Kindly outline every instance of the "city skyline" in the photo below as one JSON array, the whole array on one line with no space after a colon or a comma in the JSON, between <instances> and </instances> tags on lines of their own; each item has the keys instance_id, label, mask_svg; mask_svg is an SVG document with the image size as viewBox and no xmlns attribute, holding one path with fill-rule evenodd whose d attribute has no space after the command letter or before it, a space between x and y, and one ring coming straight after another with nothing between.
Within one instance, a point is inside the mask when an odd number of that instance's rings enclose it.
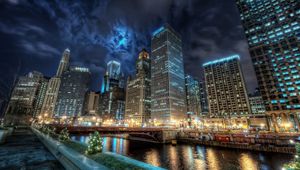
<instances>
[{"instance_id":1,"label":"city skyline","mask_svg":"<svg viewBox=\"0 0 300 170\"><path fill-rule=\"evenodd\" d=\"M80 0L74 1L48 0L0 0L0 164L0 169L112 169L195 170L261 169L300 170L300 8L299 0L120 0Z\"/></svg>"},{"instance_id":2,"label":"city skyline","mask_svg":"<svg viewBox=\"0 0 300 170\"><path fill-rule=\"evenodd\" d=\"M2 14L13 11L16 13L10 17L20 21L9 31L6 26L8 21L5 19L1 22L0 33L3 37L8 36L16 37L15 46L11 47L11 43L0 42L6 48L14 49L19 53L3 51L3 55L11 55L10 59L0 58L7 64L2 67L7 69L7 74L2 76L6 81L2 82L0 90L4 90L11 85L14 74L19 69L11 69L11 67L16 68L20 65L19 75L24 75L31 70L39 70L45 75L51 77L56 71L56 67L61 55L61 51L66 48L70 48L72 53L71 64L81 66L87 67L91 70L92 76L92 84L91 89L95 91L100 90L102 78L105 72L107 61L114 59L120 61L124 67L122 71L127 75L131 75L134 71L135 63L135 57L141 49L145 48L150 52L150 47L151 35L154 30L165 23L169 23L177 31L182 35L183 43L183 55L185 68L185 72L199 79L203 79L201 66L204 62L228 55L239 54L242 60L243 72L247 71L246 82L247 89L251 92L257 86L244 35L239 19L239 15L234 0L230 1L232 2L219 4L215 1L209 2L200 1L176 2L171 1L161 2L160 8L155 10L153 6L145 1L136 4L139 8L151 10L153 21L149 23L145 24L143 19L139 18L135 20L131 17L127 18L120 15L118 19L109 12L105 10L103 13L107 13L108 18L113 17L102 27L90 26L95 22L92 18L93 14L87 11L88 7L84 5L81 7L65 3L53 3L50 7L48 2L42 2L25 3L21 1L5 1L0 4L3 9ZM123 7L121 2L108 2L104 2L94 3L91 11L95 11L102 6L113 11L119 9L127 11L134 7L127 4ZM29 9L40 14L40 17L28 16L24 19L18 14L23 12L28 13ZM64 15L60 15L56 7L70 5L70 9L77 11L72 15L67 9L61 11ZM79 15L80 22L84 22L82 26L78 26L78 22L73 19ZM131 13L145 16L145 13L141 10ZM103 44L104 40L110 43L109 38L112 42L120 42L120 44ZM184 20L184 15L191 15L194 19ZM46 19L50 24L48 28L41 19ZM97 17L102 24L103 18L102 13ZM69 28L60 29L63 23L60 22L64 22ZM178 9L178 13L172 12L172 8ZM207 16L207 19L200 20L201 16ZM114 55L106 52L110 50L114 51ZM70 15L71 19L68 20L64 17ZM25 20L30 21L23 27ZM23 32L28 33L29 36L25 37ZM221 8L221 5L226 5L226 9ZM38 7L44 10L42 14ZM117 37L124 37L118 41ZM77 28L81 33L75 32ZM32 38L32 43L27 41ZM202 11L195 7L201 7ZM30 56L27 60L24 56ZM218 24L214 21L220 20ZM53 19L54 16L60 19ZM89 27L93 31L88 31ZM98 41L94 38L99 37ZM84 40L79 42L80 38ZM35 37L31 37L32 33ZM119 49L112 49L119 47Z\"/></svg>"}]
</instances>

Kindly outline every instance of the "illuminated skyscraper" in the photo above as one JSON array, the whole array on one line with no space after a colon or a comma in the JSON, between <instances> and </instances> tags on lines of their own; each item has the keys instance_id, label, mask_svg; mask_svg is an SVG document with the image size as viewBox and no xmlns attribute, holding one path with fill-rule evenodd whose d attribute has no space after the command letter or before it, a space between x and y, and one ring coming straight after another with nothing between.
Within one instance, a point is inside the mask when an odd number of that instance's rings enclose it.
<instances>
[{"instance_id":1,"label":"illuminated skyscraper","mask_svg":"<svg viewBox=\"0 0 300 170\"><path fill-rule=\"evenodd\" d=\"M105 74L104 77L102 85L101 93L108 92L111 88L119 86L120 88L124 88L124 77L122 73L121 72L121 64L118 62L114 60L112 60L107 63L107 69Z\"/></svg>"},{"instance_id":2,"label":"illuminated skyscraper","mask_svg":"<svg viewBox=\"0 0 300 170\"><path fill-rule=\"evenodd\" d=\"M64 72L68 69L69 65L70 55L70 51L67 47L63 53L59 66L57 70L56 76L59 77L61 77L63 73Z\"/></svg>"},{"instance_id":3,"label":"illuminated skyscraper","mask_svg":"<svg viewBox=\"0 0 300 170\"><path fill-rule=\"evenodd\" d=\"M246 116L251 113L245 85L240 65L239 55L235 55L229 57L216 60L203 64L205 75L205 79L208 99L209 109L209 115L212 117L231 117Z\"/></svg>"},{"instance_id":4,"label":"illuminated skyscraper","mask_svg":"<svg viewBox=\"0 0 300 170\"><path fill-rule=\"evenodd\" d=\"M109 78L111 78L118 79L120 75L121 71L120 68L121 70L121 64L118 62L114 60L112 60L108 62L107 65L107 71Z\"/></svg>"},{"instance_id":5,"label":"illuminated skyscraper","mask_svg":"<svg viewBox=\"0 0 300 170\"><path fill-rule=\"evenodd\" d=\"M300 29L300 12L299 7L300 3L299 0L237 0L237 4L242 22L248 42L253 64L255 69L260 91L266 107L267 114L272 121L272 129L277 130L288 130L292 128L299 130L300 102L300 45L299 41Z\"/></svg>"},{"instance_id":6,"label":"illuminated skyscraper","mask_svg":"<svg viewBox=\"0 0 300 170\"><path fill-rule=\"evenodd\" d=\"M165 24L165 25L159 28L153 32L151 40L151 119L155 119L158 123L165 124L174 124L178 121L184 120L186 117L185 87L183 58L181 39L180 35L173 29L169 25Z\"/></svg>"},{"instance_id":7,"label":"illuminated skyscraper","mask_svg":"<svg viewBox=\"0 0 300 170\"><path fill-rule=\"evenodd\" d=\"M36 102L35 100L35 105L33 113L33 116L36 117L41 113L41 111L45 97L46 94L49 81L50 78L46 77L45 77L41 79L40 83L40 87L38 91L37 90Z\"/></svg>"},{"instance_id":8,"label":"illuminated skyscraper","mask_svg":"<svg viewBox=\"0 0 300 170\"><path fill-rule=\"evenodd\" d=\"M80 116L83 114L85 97L88 91L90 80L90 73L88 68L80 67L70 67L70 69L64 72L61 77L61 84L60 86L56 104L55 111L55 116L58 117L64 116L73 117Z\"/></svg>"},{"instance_id":9,"label":"illuminated skyscraper","mask_svg":"<svg viewBox=\"0 0 300 170\"><path fill-rule=\"evenodd\" d=\"M199 81L195 79L191 76L190 75L186 75L185 77L186 93L187 112L189 115L193 115L197 117L200 116L201 112L200 97L200 92Z\"/></svg>"},{"instance_id":10,"label":"illuminated skyscraper","mask_svg":"<svg viewBox=\"0 0 300 170\"><path fill-rule=\"evenodd\" d=\"M150 88L150 73L151 75L150 58L148 53L146 50L142 50L139 54L139 56L136 63L136 70L137 70L135 78L130 79L130 77L127 82L126 94L125 117L126 121L134 120L136 124L141 125L145 123L147 123L150 118L151 97Z\"/></svg>"},{"instance_id":11,"label":"illuminated skyscraper","mask_svg":"<svg viewBox=\"0 0 300 170\"><path fill-rule=\"evenodd\" d=\"M99 107L99 112L103 119L110 119L121 120L124 118L125 106L125 96L124 81L124 77L122 73L121 72L121 65L119 62L112 60L107 63L107 69L105 74L104 77L101 89L101 95Z\"/></svg>"},{"instance_id":12,"label":"illuminated skyscraper","mask_svg":"<svg viewBox=\"0 0 300 170\"><path fill-rule=\"evenodd\" d=\"M207 98L206 87L204 81L199 81L199 91L200 99L201 111L201 115L207 115L208 113L208 103Z\"/></svg>"},{"instance_id":13,"label":"illuminated skyscraper","mask_svg":"<svg viewBox=\"0 0 300 170\"><path fill-rule=\"evenodd\" d=\"M64 51L58 68L56 76L52 77L49 81L45 97L43 103L42 110L41 108L41 113L42 115L51 117L53 116L56 102L58 93L59 91L61 80L61 76L68 68L69 67L70 51L69 49L65 49L65 51Z\"/></svg>"},{"instance_id":14,"label":"illuminated skyscraper","mask_svg":"<svg viewBox=\"0 0 300 170\"><path fill-rule=\"evenodd\" d=\"M13 90L7 109L5 117L7 123L27 122L28 124L29 118L32 118L37 98L38 91L39 91L41 86L41 82L43 78L43 74L39 72L34 71L29 73L25 76L21 76Z\"/></svg>"}]
</instances>

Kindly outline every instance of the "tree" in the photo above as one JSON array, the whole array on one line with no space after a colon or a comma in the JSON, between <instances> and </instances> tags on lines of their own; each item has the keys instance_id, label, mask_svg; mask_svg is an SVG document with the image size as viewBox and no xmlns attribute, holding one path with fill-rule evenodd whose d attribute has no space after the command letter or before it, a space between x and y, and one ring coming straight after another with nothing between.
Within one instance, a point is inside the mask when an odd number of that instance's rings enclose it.
<instances>
[{"instance_id":1,"label":"tree","mask_svg":"<svg viewBox=\"0 0 300 170\"><path fill-rule=\"evenodd\" d=\"M91 135L90 133L90 138L88 142L88 149L86 150L86 154L93 154L100 153L102 150L102 146L103 140L100 136L99 132L97 131L96 131Z\"/></svg>"},{"instance_id":2,"label":"tree","mask_svg":"<svg viewBox=\"0 0 300 170\"><path fill-rule=\"evenodd\" d=\"M287 163L289 164L285 164L283 168L285 170L299 170L300 168L300 144L298 143L296 143L295 148L296 146L296 151L295 160L294 158L293 162Z\"/></svg>"},{"instance_id":3,"label":"tree","mask_svg":"<svg viewBox=\"0 0 300 170\"><path fill-rule=\"evenodd\" d=\"M64 128L64 129L60 131L58 138L60 141L66 141L70 140L69 133L67 129L68 128Z\"/></svg>"}]
</instances>

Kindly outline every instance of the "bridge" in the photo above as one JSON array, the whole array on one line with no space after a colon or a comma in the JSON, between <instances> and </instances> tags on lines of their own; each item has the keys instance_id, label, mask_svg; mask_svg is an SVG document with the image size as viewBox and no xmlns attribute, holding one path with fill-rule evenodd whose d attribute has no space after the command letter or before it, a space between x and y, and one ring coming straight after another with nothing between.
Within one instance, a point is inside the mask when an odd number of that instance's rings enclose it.
<instances>
[{"instance_id":1,"label":"bridge","mask_svg":"<svg viewBox=\"0 0 300 170\"><path fill-rule=\"evenodd\" d=\"M55 125L50 125L54 127L55 127L57 132L60 132L62 129L67 128L70 134L89 134L95 132L93 131L98 131L99 133L104 135L111 134L116 134L114 135L123 134L128 134L128 135L127 139L136 140L155 143L169 143L174 139L176 139L177 134L178 130L176 129L162 128L151 128L129 127L110 127L88 126L77 126Z\"/></svg>"}]
</instances>

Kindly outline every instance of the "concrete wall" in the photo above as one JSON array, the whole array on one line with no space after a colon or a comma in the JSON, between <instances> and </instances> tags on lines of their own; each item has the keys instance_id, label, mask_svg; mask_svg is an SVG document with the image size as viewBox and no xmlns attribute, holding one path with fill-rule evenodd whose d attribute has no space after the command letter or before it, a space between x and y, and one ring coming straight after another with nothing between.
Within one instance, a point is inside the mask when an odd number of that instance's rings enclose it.
<instances>
[{"instance_id":1,"label":"concrete wall","mask_svg":"<svg viewBox=\"0 0 300 170\"><path fill-rule=\"evenodd\" d=\"M107 170L110 169L81 154L63 145L61 142L57 141L50 137L41 133L35 129L32 128L33 131L47 148L56 158L67 170L85 170L89 169L98 170Z\"/></svg>"}]
</instances>

